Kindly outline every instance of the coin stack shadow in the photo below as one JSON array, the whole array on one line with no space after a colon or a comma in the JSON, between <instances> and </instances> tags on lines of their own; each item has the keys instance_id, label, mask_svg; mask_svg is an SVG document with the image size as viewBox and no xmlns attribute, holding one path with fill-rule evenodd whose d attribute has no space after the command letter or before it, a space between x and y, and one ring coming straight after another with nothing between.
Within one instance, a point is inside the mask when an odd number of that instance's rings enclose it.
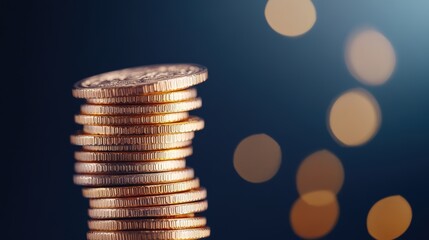
<instances>
[{"instance_id":1,"label":"coin stack shadow","mask_svg":"<svg viewBox=\"0 0 429 240\"><path fill-rule=\"evenodd\" d=\"M206 225L206 218L195 214L206 210L208 206L206 199L206 189L200 186L199 179L194 176L194 170L186 166L186 158L192 154L192 141L195 132L204 128L204 120L198 117L190 116L188 112L201 107L202 103L194 87L167 92L159 92L147 94L133 95L122 94L121 96L108 97L86 98L87 102L81 106L81 112L75 116L76 123L83 125L83 130L71 136L71 143L83 147L75 152L75 184L83 186L83 195L90 200L87 240L121 239L125 240L144 239L196 239L205 238L210 235L210 230Z\"/></svg>"}]
</instances>

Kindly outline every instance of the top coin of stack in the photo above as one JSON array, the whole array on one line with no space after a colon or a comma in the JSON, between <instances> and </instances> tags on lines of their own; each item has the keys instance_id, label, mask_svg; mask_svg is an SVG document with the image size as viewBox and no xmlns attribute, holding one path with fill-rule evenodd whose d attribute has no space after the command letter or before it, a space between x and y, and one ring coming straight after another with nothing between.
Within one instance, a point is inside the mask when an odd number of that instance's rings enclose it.
<instances>
[{"instance_id":1,"label":"top coin of stack","mask_svg":"<svg viewBox=\"0 0 429 240\"><path fill-rule=\"evenodd\" d=\"M86 99L86 103L82 105L80 113L74 117L77 124L83 124L83 130L71 136L71 142L83 148L75 153L76 160L74 182L85 187L82 194L90 200L89 216L92 218L88 223L90 230L87 235L87 239L196 239L208 237L211 233L206 224L206 218L194 215L207 209L206 190L200 186L192 168L186 167L185 158L192 154L191 144L195 132L204 128L204 122L201 118L189 115L188 111L200 108L202 103L193 86L205 81L208 76L207 68L194 64L169 64L165 65L154 65L125 69L106 73L87 78L75 84L73 91L73 96Z\"/></svg>"}]
</instances>

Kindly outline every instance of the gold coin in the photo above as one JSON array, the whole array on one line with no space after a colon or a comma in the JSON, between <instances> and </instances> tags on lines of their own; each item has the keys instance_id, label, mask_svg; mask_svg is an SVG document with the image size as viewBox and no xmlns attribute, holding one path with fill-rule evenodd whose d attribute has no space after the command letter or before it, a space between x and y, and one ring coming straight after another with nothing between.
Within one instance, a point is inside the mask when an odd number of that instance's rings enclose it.
<instances>
[{"instance_id":1,"label":"gold coin","mask_svg":"<svg viewBox=\"0 0 429 240\"><path fill-rule=\"evenodd\" d=\"M76 162L75 165L75 170L77 173L96 174L114 174L137 173L161 172L184 169L186 165L186 161L184 160L170 160L147 162L118 163L98 163Z\"/></svg>"},{"instance_id":2,"label":"gold coin","mask_svg":"<svg viewBox=\"0 0 429 240\"><path fill-rule=\"evenodd\" d=\"M153 115L136 115L108 116L86 115L80 114L75 116L75 122L79 124L86 125L123 125L146 124L151 124L168 123L182 121L186 120L189 116L189 112L180 112L178 113L172 113Z\"/></svg>"},{"instance_id":3,"label":"gold coin","mask_svg":"<svg viewBox=\"0 0 429 240\"><path fill-rule=\"evenodd\" d=\"M142 95L134 96L129 96L110 98L93 98L87 99L87 102L91 104L130 104L153 103L159 103L176 102L188 100L197 97L197 92L195 88L189 88L191 89L179 90L181 91L168 92L157 94Z\"/></svg>"},{"instance_id":4,"label":"gold coin","mask_svg":"<svg viewBox=\"0 0 429 240\"><path fill-rule=\"evenodd\" d=\"M202 217L187 217L185 218L165 218L143 219L131 219L109 220L88 220L88 228L92 230L107 231L135 230L156 230L179 229L194 228L201 227L205 226L207 222L206 218Z\"/></svg>"},{"instance_id":5,"label":"gold coin","mask_svg":"<svg viewBox=\"0 0 429 240\"><path fill-rule=\"evenodd\" d=\"M163 160L182 159L192 155L192 147L186 147L184 148L172 149L155 151L135 152L101 152L79 151L75 151L75 159L79 161L92 162L106 162L139 161L152 161Z\"/></svg>"},{"instance_id":6,"label":"gold coin","mask_svg":"<svg viewBox=\"0 0 429 240\"><path fill-rule=\"evenodd\" d=\"M131 174L123 175L84 175L80 174L74 175L74 182L76 185L89 186L112 186L129 185L152 184L176 182L187 180L194 178L194 170L190 168L185 169L166 172L154 173Z\"/></svg>"},{"instance_id":7,"label":"gold coin","mask_svg":"<svg viewBox=\"0 0 429 240\"><path fill-rule=\"evenodd\" d=\"M87 104L81 105L81 113L91 115L136 115L136 114L140 115L144 114L148 115L153 114L159 114L180 112L184 112L194 110L199 108L202 106L202 102L200 98L196 98L194 99L188 100L180 102L167 103L155 104L133 105L101 105Z\"/></svg>"},{"instance_id":8,"label":"gold coin","mask_svg":"<svg viewBox=\"0 0 429 240\"><path fill-rule=\"evenodd\" d=\"M140 207L128 208L104 209L89 209L88 212L89 216L94 219L110 219L129 218L152 217L161 217L181 215L201 212L207 210L208 204L206 200L197 202L180 204L163 206Z\"/></svg>"},{"instance_id":9,"label":"gold coin","mask_svg":"<svg viewBox=\"0 0 429 240\"><path fill-rule=\"evenodd\" d=\"M89 198L105 198L128 197L140 196L151 195L157 195L188 191L200 187L199 178L194 179L180 182L152 185L129 186L123 187L99 188L84 188L82 191L84 197Z\"/></svg>"},{"instance_id":10,"label":"gold coin","mask_svg":"<svg viewBox=\"0 0 429 240\"><path fill-rule=\"evenodd\" d=\"M107 98L124 96L137 95L160 92L168 92L188 88L205 81L208 77L208 73L206 68L202 66L194 64L166 64L162 65L152 65L125 69L109 72L93 76L82 80L76 83L73 90L73 96L79 98Z\"/></svg>"},{"instance_id":11,"label":"gold coin","mask_svg":"<svg viewBox=\"0 0 429 240\"><path fill-rule=\"evenodd\" d=\"M125 208L147 206L156 206L177 204L182 203L193 202L206 199L207 194L206 189L202 188L192 190L185 192L175 193L162 195L146 196L119 198L95 199L90 199L89 204L91 208Z\"/></svg>"},{"instance_id":12,"label":"gold coin","mask_svg":"<svg viewBox=\"0 0 429 240\"><path fill-rule=\"evenodd\" d=\"M83 146L81 147L85 150L90 151L148 151L155 150L170 149L186 147L191 145L193 141L181 141L183 142L165 143L159 143L140 145L115 145L95 146L91 145Z\"/></svg>"},{"instance_id":13,"label":"gold coin","mask_svg":"<svg viewBox=\"0 0 429 240\"><path fill-rule=\"evenodd\" d=\"M161 240L169 240L173 239L188 240L206 238L210 236L210 230L207 226L203 228L182 229L174 230L163 230L141 231L89 231L87 234L87 239L90 240L140 240L144 239Z\"/></svg>"},{"instance_id":14,"label":"gold coin","mask_svg":"<svg viewBox=\"0 0 429 240\"><path fill-rule=\"evenodd\" d=\"M137 145L141 144L164 143L171 143L183 141L188 141L194 138L194 132L188 132L186 133L167 134L153 135L95 135L83 134L79 133L72 135L70 139L72 144L79 145Z\"/></svg>"},{"instance_id":15,"label":"gold coin","mask_svg":"<svg viewBox=\"0 0 429 240\"><path fill-rule=\"evenodd\" d=\"M83 125L83 132L87 134L115 135L119 135L148 134L161 134L176 133L191 132L200 130L204 128L204 120L198 117L192 116L185 121L179 122L162 124L150 125L134 125L122 126L90 125Z\"/></svg>"}]
</instances>

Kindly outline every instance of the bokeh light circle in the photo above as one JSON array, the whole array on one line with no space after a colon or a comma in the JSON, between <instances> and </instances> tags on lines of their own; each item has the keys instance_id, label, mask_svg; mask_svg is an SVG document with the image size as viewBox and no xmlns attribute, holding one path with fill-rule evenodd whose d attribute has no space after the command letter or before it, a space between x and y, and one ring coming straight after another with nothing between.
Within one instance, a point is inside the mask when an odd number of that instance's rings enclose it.
<instances>
[{"instance_id":1,"label":"bokeh light circle","mask_svg":"<svg viewBox=\"0 0 429 240\"><path fill-rule=\"evenodd\" d=\"M374 29L368 28L366 29L361 29L350 36L346 46L345 57L347 66L349 70L355 78L363 83L370 85L380 85L386 82L391 77L396 65L396 57L394 48L388 39L381 33Z\"/></svg>"},{"instance_id":2,"label":"bokeh light circle","mask_svg":"<svg viewBox=\"0 0 429 240\"><path fill-rule=\"evenodd\" d=\"M385 240L396 239L402 235L409 227L411 223L412 219L412 209L410 205L406 199L398 195L397 195L384 198L375 203L370 210L367 217L367 228L370 235L374 238L380 240Z\"/></svg>"},{"instance_id":3,"label":"bokeh light circle","mask_svg":"<svg viewBox=\"0 0 429 240\"><path fill-rule=\"evenodd\" d=\"M299 36L309 31L314 25L316 21L317 16L315 7L311 0L269 0L266 5L265 12L265 16L268 23L273 30L282 35L292 37Z\"/></svg>"},{"instance_id":4,"label":"bokeh light circle","mask_svg":"<svg viewBox=\"0 0 429 240\"><path fill-rule=\"evenodd\" d=\"M322 206L327 205L334 201L336 201L336 195L333 191L329 190L315 190L317 191L308 192L304 194L301 195L301 199L307 203L308 204L314 206Z\"/></svg>"},{"instance_id":5,"label":"bokeh light circle","mask_svg":"<svg viewBox=\"0 0 429 240\"><path fill-rule=\"evenodd\" d=\"M303 160L297 172L296 179L297 188L300 195L308 203L314 205L319 205L325 202L325 200L331 198L330 194L337 194L340 190L344 182L344 169L340 159L328 150L320 150L310 155ZM317 195L323 198L316 198L312 197L307 193L314 192L318 192L322 191ZM308 197L303 197L307 195Z\"/></svg>"},{"instance_id":6,"label":"bokeh light circle","mask_svg":"<svg viewBox=\"0 0 429 240\"><path fill-rule=\"evenodd\" d=\"M339 215L339 206L338 202L335 197L334 200L327 203L327 204L315 206L310 204L301 197L293 204L290 215L290 220L292 228L296 235L304 239L317 239L327 235L335 226L338 221ZM306 193L309 194L313 194L312 198L317 198L317 194L326 194L322 192L316 192L314 193Z\"/></svg>"},{"instance_id":7,"label":"bokeh light circle","mask_svg":"<svg viewBox=\"0 0 429 240\"><path fill-rule=\"evenodd\" d=\"M381 124L381 113L380 108L375 98L368 92L362 89L353 89L344 93L333 102L328 114L328 127L331 134L335 139L346 146L359 146L364 144L373 138L378 131Z\"/></svg>"},{"instance_id":8,"label":"bokeh light circle","mask_svg":"<svg viewBox=\"0 0 429 240\"><path fill-rule=\"evenodd\" d=\"M255 134L243 139L238 145L234 153L234 158L233 163L235 169L240 176L247 181L254 183L261 183L269 180L277 174L281 164L281 149L278 143L271 137L265 134Z\"/></svg>"}]
</instances>

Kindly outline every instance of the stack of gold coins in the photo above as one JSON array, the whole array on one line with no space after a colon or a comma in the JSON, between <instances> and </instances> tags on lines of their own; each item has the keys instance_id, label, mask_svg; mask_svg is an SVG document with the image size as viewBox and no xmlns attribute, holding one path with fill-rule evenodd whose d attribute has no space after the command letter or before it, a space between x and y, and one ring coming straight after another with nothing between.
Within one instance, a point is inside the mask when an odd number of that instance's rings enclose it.
<instances>
[{"instance_id":1,"label":"stack of gold coins","mask_svg":"<svg viewBox=\"0 0 429 240\"><path fill-rule=\"evenodd\" d=\"M81 111L75 118L76 123L84 125L82 130L71 136L71 143L83 147L75 153L75 184L83 186L83 196L89 199L89 231L86 236L88 240L115 239L127 240L142 239L196 239L205 238L210 235L210 230L206 225L206 218L195 215L207 209L206 189L200 186L199 179L195 177L193 169L186 166L185 158L192 154L192 141L195 132L204 128L204 120L195 116L190 116L188 112L201 107L201 99L197 97L196 89L192 87L206 80L209 75L205 67L193 64L170 64L166 65L155 65L131 68L110 72L84 79L74 85L73 95L78 98L85 98L87 102L81 106Z\"/></svg>"}]
</instances>

